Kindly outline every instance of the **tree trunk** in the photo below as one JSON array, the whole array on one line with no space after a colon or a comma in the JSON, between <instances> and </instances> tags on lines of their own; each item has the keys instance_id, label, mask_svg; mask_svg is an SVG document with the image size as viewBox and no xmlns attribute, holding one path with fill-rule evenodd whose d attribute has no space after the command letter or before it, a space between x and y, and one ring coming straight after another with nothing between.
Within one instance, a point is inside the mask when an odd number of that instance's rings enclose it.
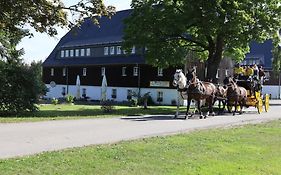
<instances>
[{"instance_id":1,"label":"tree trunk","mask_svg":"<svg viewBox=\"0 0 281 175\"><path fill-rule=\"evenodd\" d=\"M211 81L215 83L217 83L217 79L216 77L217 71L219 67L219 65L222 59L224 45L223 38L219 36L218 36L216 41L214 45L214 47L210 46L208 59L207 62L207 76L205 77L207 81Z\"/></svg>"}]
</instances>

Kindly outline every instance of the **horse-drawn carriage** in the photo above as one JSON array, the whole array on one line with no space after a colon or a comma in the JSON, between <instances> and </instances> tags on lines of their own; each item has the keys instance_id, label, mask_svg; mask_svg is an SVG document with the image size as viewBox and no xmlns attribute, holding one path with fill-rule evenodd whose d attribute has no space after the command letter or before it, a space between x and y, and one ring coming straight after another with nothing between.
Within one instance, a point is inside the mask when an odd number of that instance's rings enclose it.
<instances>
[{"instance_id":1,"label":"horse-drawn carriage","mask_svg":"<svg viewBox=\"0 0 281 175\"><path fill-rule=\"evenodd\" d=\"M269 106L269 94L262 94L262 83L264 82L260 82L260 80L253 78L248 78L244 79L238 79L236 82L238 86L243 87L246 89L247 93L246 103L245 106L248 107L256 107L259 114L260 113L263 111L263 105L265 111L268 112Z\"/></svg>"},{"instance_id":2,"label":"horse-drawn carriage","mask_svg":"<svg viewBox=\"0 0 281 175\"><path fill-rule=\"evenodd\" d=\"M239 113L242 114L242 107L248 107L252 106L257 108L259 114L260 112L261 114L263 106L265 107L265 111L267 112L269 108L269 94L261 95L262 86L261 85L262 83L257 79L251 78L235 80L235 79L231 77L227 77L224 81L226 88L220 85L216 85L209 82L205 82L201 81L197 78L195 69L187 72L186 77L181 70L177 70L174 76L173 84L178 90L182 95L182 93L186 94L187 104L187 109L186 116L191 117L194 115L189 113L190 104L191 100L197 101L198 108L197 108L201 118L206 118L209 113L214 114L213 105L216 100L220 100L224 101L222 111L225 109L226 104L228 111L233 113L234 116L238 111L236 110L240 107ZM201 111L200 101L204 99L208 105L208 110L207 115L204 116Z\"/></svg>"}]
</instances>

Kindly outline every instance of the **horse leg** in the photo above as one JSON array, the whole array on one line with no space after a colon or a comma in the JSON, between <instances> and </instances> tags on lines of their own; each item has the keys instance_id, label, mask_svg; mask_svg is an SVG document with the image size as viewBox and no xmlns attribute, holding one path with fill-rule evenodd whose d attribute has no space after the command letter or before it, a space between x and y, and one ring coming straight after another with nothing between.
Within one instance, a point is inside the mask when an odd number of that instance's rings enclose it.
<instances>
[{"instance_id":1,"label":"horse leg","mask_svg":"<svg viewBox=\"0 0 281 175\"><path fill-rule=\"evenodd\" d=\"M239 113L241 116L242 112L243 104L242 100L240 101L239 102L240 109Z\"/></svg>"},{"instance_id":2,"label":"horse leg","mask_svg":"<svg viewBox=\"0 0 281 175\"><path fill-rule=\"evenodd\" d=\"M201 101L200 98L197 102L199 103L197 103L198 107L198 112L200 116L199 118L202 119L204 118L203 113L201 111Z\"/></svg>"},{"instance_id":3,"label":"horse leg","mask_svg":"<svg viewBox=\"0 0 281 175\"><path fill-rule=\"evenodd\" d=\"M219 98L218 102L219 104L218 105L219 109L218 110L218 114L221 114L221 104L222 102Z\"/></svg>"},{"instance_id":4,"label":"horse leg","mask_svg":"<svg viewBox=\"0 0 281 175\"><path fill-rule=\"evenodd\" d=\"M223 99L222 102L223 106L222 111L222 113L224 113L227 101L226 103L226 100Z\"/></svg>"},{"instance_id":5,"label":"horse leg","mask_svg":"<svg viewBox=\"0 0 281 175\"><path fill-rule=\"evenodd\" d=\"M209 110L212 116L215 116L215 113L213 109L213 105L210 105L214 103L215 97L210 97ZM219 103L219 107L220 109L220 105ZM219 102L220 104L220 101Z\"/></svg>"},{"instance_id":6,"label":"horse leg","mask_svg":"<svg viewBox=\"0 0 281 175\"><path fill-rule=\"evenodd\" d=\"M237 111L237 109L238 99L236 97L235 101L234 106L235 104L235 110L234 108L233 117Z\"/></svg>"},{"instance_id":7,"label":"horse leg","mask_svg":"<svg viewBox=\"0 0 281 175\"><path fill-rule=\"evenodd\" d=\"M192 99L188 98L187 103L187 109L185 119L186 117L190 118L192 116L189 116L189 112L188 114L190 108L191 100Z\"/></svg>"}]
</instances>

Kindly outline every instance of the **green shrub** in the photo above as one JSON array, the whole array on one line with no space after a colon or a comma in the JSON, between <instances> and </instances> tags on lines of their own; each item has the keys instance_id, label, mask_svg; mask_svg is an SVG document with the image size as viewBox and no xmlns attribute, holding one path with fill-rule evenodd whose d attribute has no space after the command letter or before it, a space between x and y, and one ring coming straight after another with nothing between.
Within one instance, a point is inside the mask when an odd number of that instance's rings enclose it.
<instances>
[{"instance_id":1,"label":"green shrub","mask_svg":"<svg viewBox=\"0 0 281 175\"><path fill-rule=\"evenodd\" d=\"M66 101L69 105L70 104L74 102L74 96L70 95L67 95L66 97Z\"/></svg>"},{"instance_id":2,"label":"green shrub","mask_svg":"<svg viewBox=\"0 0 281 175\"><path fill-rule=\"evenodd\" d=\"M0 115L4 116L13 115L18 115L25 112L32 112L38 110L36 105L39 101L39 97L43 96L47 91L46 85L42 82L41 63L32 63L31 65L27 65L19 62L5 62L0 59L0 80L1 78L0 85Z\"/></svg>"},{"instance_id":3,"label":"green shrub","mask_svg":"<svg viewBox=\"0 0 281 175\"><path fill-rule=\"evenodd\" d=\"M131 108L132 107L136 107L138 104L138 99L134 98L133 98L129 100Z\"/></svg>"},{"instance_id":4,"label":"green shrub","mask_svg":"<svg viewBox=\"0 0 281 175\"><path fill-rule=\"evenodd\" d=\"M51 102L53 105L57 105L58 103L58 99L54 98L52 98Z\"/></svg>"}]
</instances>

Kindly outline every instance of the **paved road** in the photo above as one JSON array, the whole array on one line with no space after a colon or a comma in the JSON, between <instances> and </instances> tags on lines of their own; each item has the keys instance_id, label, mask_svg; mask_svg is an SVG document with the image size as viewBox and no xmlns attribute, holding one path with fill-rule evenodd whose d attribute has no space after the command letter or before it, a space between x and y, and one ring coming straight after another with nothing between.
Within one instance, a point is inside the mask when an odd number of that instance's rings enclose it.
<instances>
[{"instance_id":1,"label":"paved road","mask_svg":"<svg viewBox=\"0 0 281 175\"><path fill-rule=\"evenodd\" d=\"M246 114L233 116L231 115L211 117L205 120L191 119L187 120L173 119L171 115L155 116L128 117L108 119L85 119L79 120L53 121L29 123L0 124L0 157L1 159L34 154L46 151L51 151L74 147L81 147L86 145L103 144L117 142L123 140L127 140L160 135L166 135L191 131L201 129L239 125L251 123L258 123L272 120L281 119L281 101L273 101L271 107L270 112L258 115L255 109L251 111L247 110Z\"/></svg>"}]
</instances>

